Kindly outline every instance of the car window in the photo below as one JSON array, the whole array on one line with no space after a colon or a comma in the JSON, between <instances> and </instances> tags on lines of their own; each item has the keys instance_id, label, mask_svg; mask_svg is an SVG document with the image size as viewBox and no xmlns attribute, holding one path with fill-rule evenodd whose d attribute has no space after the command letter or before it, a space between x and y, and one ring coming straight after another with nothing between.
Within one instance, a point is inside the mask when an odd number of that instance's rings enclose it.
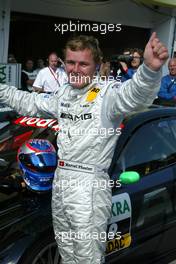
<instances>
[{"instance_id":1,"label":"car window","mask_svg":"<svg viewBox=\"0 0 176 264\"><path fill-rule=\"evenodd\" d=\"M120 171L125 171L134 170L140 173L141 176L169 165L176 162L176 139L175 141L171 132L171 129L167 120L163 120L161 121L156 121L148 123L139 128L135 132L131 137L123 150L117 162L117 165Z\"/></svg>"},{"instance_id":2,"label":"car window","mask_svg":"<svg viewBox=\"0 0 176 264\"><path fill-rule=\"evenodd\" d=\"M169 124L171 128L174 138L175 141L176 139L176 119L171 119L170 121L169 119Z\"/></svg>"}]
</instances>

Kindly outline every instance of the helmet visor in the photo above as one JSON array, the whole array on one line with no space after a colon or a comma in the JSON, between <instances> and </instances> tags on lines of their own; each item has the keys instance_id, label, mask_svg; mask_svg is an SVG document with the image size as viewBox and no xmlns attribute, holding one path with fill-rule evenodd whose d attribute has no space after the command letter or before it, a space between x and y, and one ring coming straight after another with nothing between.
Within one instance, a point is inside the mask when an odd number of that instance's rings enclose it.
<instances>
[{"instance_id":1,"label":"helmet visor","mask_svg":"<svg viewBox=\"0 0 176 264\"><path fill-rule=\"evenodd\" d=\"M49 172L54 172L57 166L57 154L55 153L44 153L40 154L34 153L29 154L23 154L19 155L19 159L22 164L26 167L32 171L48 173Z\"/></svg>"}]
</instances>

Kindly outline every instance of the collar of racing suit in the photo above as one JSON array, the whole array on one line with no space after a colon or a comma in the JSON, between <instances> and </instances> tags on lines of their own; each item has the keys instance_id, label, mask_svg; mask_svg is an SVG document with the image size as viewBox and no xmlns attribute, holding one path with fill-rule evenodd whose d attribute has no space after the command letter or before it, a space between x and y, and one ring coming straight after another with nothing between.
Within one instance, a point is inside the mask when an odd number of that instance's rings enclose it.
<instances>
[{"instance_id":1,"label":"collar of racing suit","mask_svg":"<svg viewBox=\"0 0 176 264\"><path fill-rule=\"evenodd\" d=\"M92 82L85 87L80 89L74 88L70 85L70 91L69 89L68 97L74 98L75 97L83 95L89 91L92 87L96 85L96 82Z\"/></svg>"}]
</instances>

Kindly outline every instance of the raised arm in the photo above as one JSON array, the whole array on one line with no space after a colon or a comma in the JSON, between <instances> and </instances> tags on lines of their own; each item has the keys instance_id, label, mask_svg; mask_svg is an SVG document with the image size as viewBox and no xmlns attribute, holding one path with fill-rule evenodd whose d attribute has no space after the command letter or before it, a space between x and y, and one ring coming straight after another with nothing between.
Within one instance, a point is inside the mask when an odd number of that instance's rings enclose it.
<instances>
[{"instance_id":1,"label":"raised arm","mask_svg":"<svg viewBox=\"0 0 176 264\"><path fill-rule=\"evenodd\" d=\"M168 57L168 53L167 49L159 40L156 36L156 33L154 32L151 37L145 48L144 55L144 63L138 68L137 72L133 75L132 79L125 82L119 87L119 83L112 83L107 90L106 95L104 99L104 106L103 106L106 110L106 114L108 119L112 119L116 117L118 113L128 113L139 110L151 105L157 94L160 87L161 75L161 68L166 61Z\"/></svg>"},{"instance_id":2,"label":"raised arm","mask_svg":"<svg viewBox=\"0 0 176 264\"><path fill-rule=\"evenodd\" d=\"M57 97L53 95L44 94L30 93L18 90L17 88L11 86L0 84L0 103L7 104L5 105L9 106L19 113L19 114L33 116L38 115L36 116L51 117L57 117Z\"/></svg>"}]
</instances>

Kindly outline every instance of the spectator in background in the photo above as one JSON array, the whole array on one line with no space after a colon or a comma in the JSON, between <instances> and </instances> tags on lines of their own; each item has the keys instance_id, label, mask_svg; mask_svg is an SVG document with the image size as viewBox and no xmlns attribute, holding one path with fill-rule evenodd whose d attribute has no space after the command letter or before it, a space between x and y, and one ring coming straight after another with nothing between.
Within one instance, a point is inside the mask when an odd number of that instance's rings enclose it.
<instances>
[{"instance_id":1,"label":"spectator in background","mask_svg":"<svg viewBox=\"0 0 176 264\"><path fill-rule=\"evenodd\" d=\"M121 77L125 74L126 74L130 65L129 63L128 56L132 55L131 54L131 50L130 48L126 48L125 50L124 48L123 55L126 55L127 56L126 61L119 61L119 68L117 72L117 75Z\"/></svg>"},{"instance_id":2,"label":"spectator in background","mask_svg":"<svg viewBox=\"0 0 176 264\"><path fill-rule=\"evenodd\" d=\"M45 68L45 63L43 59L41 58L40 57L37 61L37 70L36 68L37 73L38 75L38 73L41 69Z\"/></svg>"},{"instance_id":3,"label":"spectator in background","mask_svg":"<svg viewBox=\"0 0 176 264\"><path fill-rule=\"evenodd\" d=\"M8 57L8 63L17 63L17 61L14 55L15 54L9 54Z\"/></svg>"},{"instance_id":4,"label":"spectator in background","mask_svg":"<svg viewBox=\"0 0 176 264\"><path fill-rule=\"evenodd\" d=\"M133 57L133 59L132 59L129 67L127 71L122 77L122 82L132 78L133 74L137 71L138 67L141 65L143 56L143 51L140 49L136 48L131 50L131 54Z\"/></svg>"},{"instance_id":5,"label":"spectator in background","mask_svg":"<svg viewBox=\"0 0 176 264\"><path fill-rule=\"evenodd\" d=\"M58 67L58 63L59 61L62 63L58 56L55 52L52 52L48 57L48 67L43 68L45 69L40 70L34 83L33 86L34 91L39 92L43 92L52 93L58 90L60 88L59 87L68 82L67 74L66 73L63 67Z\"/></svg>"},{"instance_id":6,"label":"spectator in background","mask_svg":"<svg viewBox=\"0 0 176 264\"><path fill-rule=\"evenodd\" d=\"M115 55L111 57L111 74L116 80L120 80L121 82L121 79L127 72L130 65L131 60L132 56L131 53L131 49L129 48L125 48L127 49L124 49L123 53L119 55Z\"/></svg>"},{"instance_id":7,"label":"spectator in background","mask_svg":"<svg viewBox=\"0 0 176 264\"><path fill-rule=\"evenodd\" d=\"M111 69L110 66L111 66L109 61L107 60L102 60L101 64L100 65L99 73L99 77L101 77L101 80L107 80L111 73Z\"/></svg>"},{"instance_id":8,"label":"spectator in background","mask_svg":"<svg viewBox=\"0 0 176 264\"><path fill-rule=\"evenodd\" d=\"M163 77L161 81L161 83L160 90L158 94L158 99L155 100L155 103L163 105L176 105L176 58L171 58L168 63L169 74Z\"/></svg>"},{"instance_id":9,"label":"spectator in background","mask_svg":"<svg viewBox=\"0 0 176 264\"><path fill-rule=\"evenodd\" d=\"M37 71L36 71L33 69L34 63L32 59L27 59L25 63L25 67L22 71L21 78L21 88L22 90L31 92L33 91L32 86L37 75Z\"/></svg>"}]
</instances>

